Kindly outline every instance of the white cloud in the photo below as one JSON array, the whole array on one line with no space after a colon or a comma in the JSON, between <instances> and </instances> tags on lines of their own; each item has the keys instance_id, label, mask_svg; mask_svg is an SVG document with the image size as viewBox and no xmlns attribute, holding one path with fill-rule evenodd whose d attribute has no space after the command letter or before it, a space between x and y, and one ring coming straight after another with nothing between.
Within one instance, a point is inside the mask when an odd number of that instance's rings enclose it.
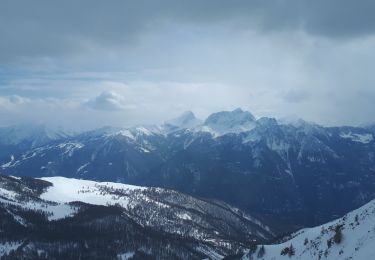
<instances>
[{"instance_id":1,"label":"white cloud","mask_svg":"<svg viewBox=\"0 0 375 260\"><path fill-rule=\"evenodd\" d=\"M105 91L93 98L84 103L84 105L94 109L101 110L113 111L114 110L123 110L129 108L129 106L126 106L124 97L119 94L112 91Z\"/></svg>"},{"instance_id":2,"label":"white cloud","mask_svg":"<svg viewBox=\"0 0 375 260\"><path fill-rule=\"evenodd\" d=\"M292 90L288 90L283 97L286 102L293 103L297 103L302 102L308 99L309 97L309 93L306 91L305 90L291 89Z\"/></svg>"},{"instance_id":3,"label":"white cloud","mask_svg":"<svg viewBox=\"0 0 375 260\"><path fill-rule=\"evenodd\" d=\"M31 100L28 98L22 97L17 95L13 95L9 97L9 101L14 104L22 104L26 102L28 102Z\"/></svg>"}]
</instances>

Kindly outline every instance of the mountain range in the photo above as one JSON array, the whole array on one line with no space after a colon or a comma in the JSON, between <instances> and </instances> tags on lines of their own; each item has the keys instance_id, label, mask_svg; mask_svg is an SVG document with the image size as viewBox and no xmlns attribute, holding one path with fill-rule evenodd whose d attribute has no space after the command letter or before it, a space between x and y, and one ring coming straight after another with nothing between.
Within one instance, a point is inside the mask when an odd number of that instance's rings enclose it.
<instances>
[{"instance_id":1,"label":"mountain range","mask_svg":"<svg viewBox=\"0 0 375 260\"><path fill-rule=\"evenodd\" d=\"M337 218L375 198L375 127L326 127L300 120L287 123L265 117L257 119L249 112L238 109L232 111L224 111L212 114L203 121L196 118L192 112L186 112L180 117L158 126L139 126L127 128L118 128L108 127L76 134L65 134L47 135L41 131L34 133L23 139L18 138L17 131L9 132L6 127L0 130L0 145L1 149L0 172L15 176L44 177L60 176L79 179L119 182L128 184L171 189L194 196L224 201L256 217L262 217L277 235L304 227L318 225ZM34 136L45 136L38 139ZM39 139L44 141L35 143Z\"/></svg>"}]
</instances>

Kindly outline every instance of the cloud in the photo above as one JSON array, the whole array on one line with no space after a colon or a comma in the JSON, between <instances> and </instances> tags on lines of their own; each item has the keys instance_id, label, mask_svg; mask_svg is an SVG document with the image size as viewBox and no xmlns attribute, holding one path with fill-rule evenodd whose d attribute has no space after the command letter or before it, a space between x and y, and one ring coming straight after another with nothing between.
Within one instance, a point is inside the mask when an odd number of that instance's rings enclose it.
<instances>
[{"instance_id":1,"label":"cloud","mask_svg":"<svg viewBox=\"0 0 375 260\"><path fill-rule=\"evenodd\" d=\"M309 98L309 94L305 91L303 90L294 89L287 91L287 92L283 97L283 98L286 102L293 103L297 103L302 102L307 99Z\"/></svg>"},{"instance_id":2,"label":"cloud","mask_svg":"<svg viewBox=\"0 0 375 260\"><path fill-rule=\"evenodd\" d=\"M0 96L0 106L4 107L3 108L3 109L7 109L24 105L26 105L32 101L29 98L20 96L18 95L12 95L10 96Z\"/></svg>"},{"instance_id":3,"label":"cloud","mask_svg":"<svg viewBox=\"0 0 375 260\"><path fill-rule=\"evenodd\" d=\"M26 102L31 101L27 98L16 95L13 95L9 97L9 101L14 104L22 104Z\"/></svg>"},{"instance_id":4,"label":"cloud","mask_svg":"<svg viewBox=\"0 0 375 260\"><path fill-rule=\"evenodd\" d=\"M69 99L47 98L30 98L19 96L15 98L14 96L0 96L0 126L28 123L43 124L49 125L55 127L63 126L69 129L78 130L85 130L100 127L105 125L122 126L130 126L136 123L133 118L129 117L128 111L131 111L131 107L118 103L118 100L122 100L119 95L110 92L98 95L98 100L92 98L92 101L97 100L95 110L92 106L88 107L88 102L83 99ZM27 100L24 102L18 102L21 100Z\"/></svg>"},{"instance_id":5,"label":"cloud","mask_svg":"<svg viewBox=\"0 0 375 260\"><path fill-rule=\"evenodd\" d=\"M42 120L46 122L85 126L103 124L125 125L143 123L159 123L174 117L185 110L192 110L202 118L215 111L243 107L258 116L272 116L281 117L294 114L307 120L323 124L359 124L374 120L375 103L371 100L375 78L372 69L375 65L375 18L372 14L375 2L371 1L278 0L272 1L225 0L189 1L160 0L154 1L124 1L116 0L108 2L92 0L51 2L42 0L37 2L6 0L0 3L0 121ZM58 119L47 113L60 115Z\"/></svg>"},{"instance_id":6,"label":"cloud","mask_svg":"<svg viewBox=\"0 0 375 260\"><path fill-rule=\"evenodd\" d=\"M129 106L126 106L124 97L112 91L104 91L104 92L84 103L84 105L94 109L101 110L111 111L116 110L123 110L129 108Z\"/></svg>"},{"instance_id":7,"label":"cloud","mask_svg":"<svg viewBox=\"0 0 375 260\"><path fill-rule=\"evenodd\" d=\"M78 55L83 52L94 53L103 48L109 48L113 50L126 48L140 41L144 35L157 31L161 32L170 25L183 26L203 27L218 25L238 32L246 30L253 30L263 33L288 30L299 31L331 38L341 37L348 38L374 34L375 30L375 18L373 14L375 7L375 2L370 0L357 1L323 0L310 1L306 0L276 1L238 0L233 1L217 0L210 0L204 1L194 0L181 2L172 0L150 1L122 1L118 0L107 2L96 0L85 0L79 1L69 0L56 2L46 1L33 2L15 0L0 2L0 57L3 62L16 60L21 61L31 57L38 57L48 61L49 57L62 57Z\"/></svg>"}]
</instances>

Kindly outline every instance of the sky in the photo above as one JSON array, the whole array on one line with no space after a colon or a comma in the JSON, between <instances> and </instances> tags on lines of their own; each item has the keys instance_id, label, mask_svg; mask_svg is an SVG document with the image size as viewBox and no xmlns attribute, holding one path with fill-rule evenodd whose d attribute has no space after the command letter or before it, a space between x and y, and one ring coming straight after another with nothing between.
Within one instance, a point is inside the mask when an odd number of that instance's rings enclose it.
<instances>
[{"instance_id":1,"label":"sky","mask_svg":"<svg viewBox=\"0 0 375 260\"><path fill-rule=\"evenodd\" d=\"M268 1L256 0L155 0L149 1L111 0L107 1L93 0L36 1L2 0L0 4L0 125L27 123L47 124L77 129L89 129L105 125L128 126L139 124L157 124L190 110L203 119L213 112L241 108L249 111L257 117L267 116L279 118L301 118L324 125L363 125L375 122L375 72L375 1L369 0L356 1L350 0L272 0Z\"/></svg>"}]
</instances>

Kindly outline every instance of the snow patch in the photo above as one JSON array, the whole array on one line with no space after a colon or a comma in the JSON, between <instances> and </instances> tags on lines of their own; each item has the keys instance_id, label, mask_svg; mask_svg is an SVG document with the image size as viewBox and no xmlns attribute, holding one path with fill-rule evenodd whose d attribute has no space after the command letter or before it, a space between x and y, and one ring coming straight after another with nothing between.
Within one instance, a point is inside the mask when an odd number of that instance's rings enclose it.
<instances>
[{"instance_id":1,"label":"snow patch","mask_svg":"<svg viewBox=\"0 0 375 260\"><path fill-rule=\"evenodd\" d=\"M186 213L184 213L180 214L182 213L178 213L176 214L178 218L186 220L191 220L192 219L191 216Z\"/></svg>"},{"instance_id":2,"label":"snow patch","mask_svg":"<svg viewBox=\"0 0 375 260\"><path fill-rule=\"evenodd\" d=\"M133 134L127 129L123 129L125 130L120 130L120 131L116 133L116 135L120 135L128 138L132 140L135 140L135 138Z\"/></svg>"},{"instance_id":3,"label":"snow patch","mask_svg":"<svg viewBox=\"0 0 375 260\"><path fill-rule=\"evenodd\" d=\"M79 173L80 172L90 164L89 162L79 167L76 172Z\"/></svg>"},{"instance_id":4,"label":"snow patch","mask_svg":"<svg viewBox=\"0 0 375 260\"><path fill-rule=\"evenodd\" d=\"M61 149L62 149L66 150L62 153L64 154L66 154L70 157L72 156L75 151L75 150L80 149L84 147L84 144L72 142L68 142L66 143L62 143L56 146Z\"/></svg>"},{"instance_id":5,"label":"snow patch","mask_svg":"<svg viewBox=\"0 0 375 260\"><path fill-rule=\"evenodd\" d=\"M136 254L133 252L125 252L127 253L120 254L117 256L119 260L125 260L132 259L132 257Z\"/></svg>"},{"instance_id":6,"label":"snow patch","mask_svg":"<svg viewBox=\"0 0 375 260\"><path fill-rule=\"evenodd\" d=\"M138 126L140 127L136 127L135 129L138 133L148 136L150 136L154 134L148 129L142 126Z\"/></svg>"},{"instance_id":7,"label":"snow patch","mask_svg":"<svg viewBox=\"0 0 375 260\"><path fill-rule=\"evenodd\" d=\"M0 243L0 256L2 256L9 253L10 251L15 250L23 243L19 242L6 242L4 243Z\"/></svg>"},{"instance_id":8,"label":"snow patch","mask_svg":"<svg viewBox=\"0 0 375 260\"><path fill-rule=\"evenodd\" d=\"M361 143L365 144L370 143L373 139L373 135L368 133L369 134L358 134L350 132L346 133L340 133L340 137L344 138L345 139L350 139L352 141Z\"/></svg>"},{"instance_id":9,"label":"snow patch","mask_svg":"<svg viewBox=\"0 0 375 260\"><path fill-rule=\"evenodd\" d=\"M10 161L0 166L3 168L6 168L11 166L14 161L14 155L11 155L10 157Z\"/></svg>"},{"instance_id":10,"label":"snow patch","mask_svg":"<svg viewBox=\"0 0 375 260\"><path fill-rule=\"evenodd\" d=\"M49 187L47 191L39 196L45 200L55 201L61 203L67 203L75 201L80 201L91 204L98 205L106 205L118 203L123 207L126 207L128 204L128 197L123 196L115 200L112 194L103 192L103 190L107 187L114 189L118 189L126 191L139 190L143 190L147 188L136 186L123 184L119 183L105 182L99 182L84 180L75 179L60 177L45 177L40 179L53 183L53 186Z\"/></svg>"}]
</instances>

